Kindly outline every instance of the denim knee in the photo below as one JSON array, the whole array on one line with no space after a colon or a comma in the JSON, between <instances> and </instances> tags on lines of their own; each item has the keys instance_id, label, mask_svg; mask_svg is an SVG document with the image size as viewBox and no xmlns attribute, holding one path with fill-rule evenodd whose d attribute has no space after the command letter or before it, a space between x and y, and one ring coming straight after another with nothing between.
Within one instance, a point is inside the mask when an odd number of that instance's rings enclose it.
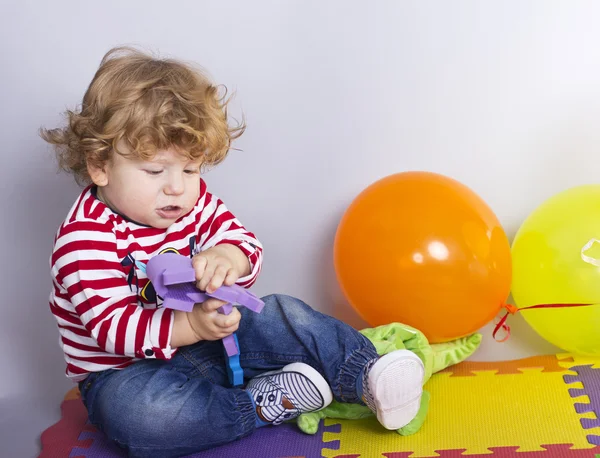
<instances>
[{"instance_id":1,"label":"denim knee","mask_svg":"<svg viewBox=\"0 0 600 458\"><path fill-rule=\"evenodd\" d=\"M276 309L278 313L286 316L289 320L293 320L294 324L299 325L306 325L311 321L311 317L316 311L303 301L295 297L283 294L271 294L264 298L265 303L268 304L271 309Z\"/></svg>"}]
</instances>

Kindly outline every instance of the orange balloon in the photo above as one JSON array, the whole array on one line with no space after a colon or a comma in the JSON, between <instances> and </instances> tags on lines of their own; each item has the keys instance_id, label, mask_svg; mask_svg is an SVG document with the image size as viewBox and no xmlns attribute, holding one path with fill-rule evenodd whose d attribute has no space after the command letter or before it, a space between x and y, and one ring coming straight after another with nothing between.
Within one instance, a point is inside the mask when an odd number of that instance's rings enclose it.
<instances>
[{"instance_id":1,"label":"orange balloon","mask_svg":"<svg viewBox=\"0 0 600 458\"><path fill-rule=\"evenodd\" d=\"M432 343L448 341L474 333L493 319L507 300L510 290L512 272L510 247L506 235L497 218L483 200L467 187L457 181L442 175L426 172L407 172L392 175L378 181L367 188L354 200L343 216L336 234L334 246L334 261L337 277L344 295L362 318L372 326L400 322L421 330Z\"/></svg>"}]
</instances>

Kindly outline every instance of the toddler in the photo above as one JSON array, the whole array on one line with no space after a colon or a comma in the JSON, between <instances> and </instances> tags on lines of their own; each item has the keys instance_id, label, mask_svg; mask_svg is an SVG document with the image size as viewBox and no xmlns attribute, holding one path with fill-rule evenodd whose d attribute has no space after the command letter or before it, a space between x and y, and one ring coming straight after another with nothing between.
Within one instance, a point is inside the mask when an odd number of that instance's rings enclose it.
<instances>
[{"instance_id":1,"label":"toddler","mask_svg":"<svg viewBox=\"0 0 600 458\"><path fill-rule=\"evenodd\" d=\"M242 308L224 316L216 311L224 304L214 298L195 305L191 313L161 308L161 300L139 265L160 253L173 252L192 258L199 290L211 292L224 285L252 286L261 270L263 246L216 196L209 192L200 172L225 160L232 141L243 133L244 125L231 126L227 117L227 100L201 71L181 61L156 58L134 49L117 47L105 55L77 110L67 112L67 127L40 131L43 138L55 147L60 166L74 175L78 182L86 185L57 231L51 259L52 288L49 305L58 325L68 378L78 383L91 422L132 457L182 456L237 440L266 425L277 425L300 414L325 408L332 400L369 405L384 428L395 430L409 423L419 410L424 372L422 361L411 351L397 351L379 358L372 343L349 325L316 311L298 299L283 295L268 295L260 315ZM246 378L244 387L230 387L221 339L237 331L240 348L240 362Z\"/></svg>"}]
</instances>

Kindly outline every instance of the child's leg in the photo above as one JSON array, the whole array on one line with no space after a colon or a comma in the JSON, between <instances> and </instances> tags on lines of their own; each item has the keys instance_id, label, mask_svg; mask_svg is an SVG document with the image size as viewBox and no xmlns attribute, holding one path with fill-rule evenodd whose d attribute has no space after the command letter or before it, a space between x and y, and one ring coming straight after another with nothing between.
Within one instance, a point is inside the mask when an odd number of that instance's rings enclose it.
<instances>
[{"instance_id":1,"label":"child's leg","mask_svg":"<svg viewBox=\"0 0 600 458\"><path fill-rule=\"evenodd\" d=\"M374 412L383 426L389 429L397 429L409 423L418 412L424 375L423 364L415 354L406 350L398 351L379 358L373 345L369 340L350 326L330 316L317 312L300 300L285 295L273 295L263 298L265 306L260 314L252 313L241 307L242 319L237 333L241 352L240 361L246 378L253 378L267 371L277 370L292 362L302 362L311 366L323 375L332 390L335 400L351 403L366 403ZM226 378L220 342L207 342L203 345L190 346L186 350L187 358L201 365L212 359L211 377L225 384ZM259 391L254 393L255 400L260 397L257 404L262 404L263 393ZM251 382L249 387L252 392L255 384Z\"/></svg>"},{"instance_id":2,"label":"child's leg","mask_svg":"<svg viewBox=\"0 0 600 458\"><path fill-rule=\"evenodd\" d=\"M202 377L189 377L190 368L184 359L176 355L170 362L155 360L143 360L122 370L102 373L95 379L96 374L92 374L83 384L82 392L91 422L122 448L127 450L128 456L149 457L183 456L208 448L229 442L250 433L255 427L256 417L252 401L244 390L223 388Z\"/></svg>"},{"instance_id":3,"label":"child's leg","mask_svg":"<svg viewBox=\"0 0 600 458\"><path fill-rule=\"evenodd\" d=\"M230 442L248 435L258 426L274 423L325 407L331 402L331 393L324 378L310 366L300 363L289 365L280 374L264 377L260 385L266 385L265 399L276 396L265 410L266 417L257 415L258 409L249 390L228 387L222 358L223 350L220 342L201 342L195 345L181 348L170 361L150 360L140 361L122 370L91 374L80 386L91 422L131 456L146 457L158 457L183 456ZM271 418L274 411L279 418Z\"/></svg>"}]
</instances>

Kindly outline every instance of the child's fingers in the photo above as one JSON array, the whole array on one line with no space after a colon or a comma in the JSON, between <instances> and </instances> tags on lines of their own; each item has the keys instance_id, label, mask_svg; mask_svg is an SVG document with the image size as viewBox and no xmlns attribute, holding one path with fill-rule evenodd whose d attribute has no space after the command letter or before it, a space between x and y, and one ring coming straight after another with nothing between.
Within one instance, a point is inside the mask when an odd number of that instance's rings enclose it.
<instances>
[{"instance_id":1,"label":"child's fingers","mask_svg":"<svg viewBox=\"0 0 600 458\"><path fill-rule=\"evenodd\" d=\"M221 327L217 328L216 335L221 339L232 334L237 331L239 327L239 323L236 323L228 327Z\"/></svg>"},{"instance_id":2,"label":"child's fingers","mask_svg":"<svg viewBox=\"0 0 600 458\"><path fill-rule=\"evenodd\" d=\"M196 279L200 279L203 277L206 267L208 263L208 259L205 256L197 255L192 258L192 265L195 271Z\"/></svg>"},{"instance_id":3,"label":"child's fingers","mask_svg":"<svg viewBox=\"0 0 600 458\"><path fill-rule=\"evenodd\" d=\"M196 284L197 288L205 292L208 285L214 275L216 266L214 263L208 263L205 267L204 272L201 278Z\"/></svg>"},{"instance_id":4,"label":"child's fingers","mask_svg":"<svg viewBox=\"0 0 600 458\"><path fill-rule=\"evenodd\" d=\"M218 309L227 303L227 302L212 298L210 298L201 304L201 306L204 312L208 313L216 311ZM227 316L225 315L218 315L221 316Z\"/></svg>"},{"instance_id":5,"label":"child's fingers","mask_svg":"<svg viewBox=\"0 0 600 458\"><path fill-rule=\"evenodd\" d=\"M206 288L206 292L212 293L222 286L227 274L227 270L224 266L220 265L216 267L213 275L208 284Z\"/></svg>"},{"instance_id":6,"label":"child's fingers","mask_svg":"<svg viewBox=\"0 0 600 458\"><path fill-rule=\"evenodd\" d=\"M234 285L237 281L239 278L237 271L233 268L232 268L228 270L223 283L228 286Z\"/></svg>"},{"instance_id":7,"label":"child's fingers","mask_svg":"<svg viewBox=\"0 0 600 458\"><path fill-rule=\"evenodd\" d=\"M235 326L237 327L241 319L241 315L235 306L232 311L229 315L223 315L219 314L219 315L215 317L214 322L219 328L226 329Z\"/></svg>"}]
</instances>

